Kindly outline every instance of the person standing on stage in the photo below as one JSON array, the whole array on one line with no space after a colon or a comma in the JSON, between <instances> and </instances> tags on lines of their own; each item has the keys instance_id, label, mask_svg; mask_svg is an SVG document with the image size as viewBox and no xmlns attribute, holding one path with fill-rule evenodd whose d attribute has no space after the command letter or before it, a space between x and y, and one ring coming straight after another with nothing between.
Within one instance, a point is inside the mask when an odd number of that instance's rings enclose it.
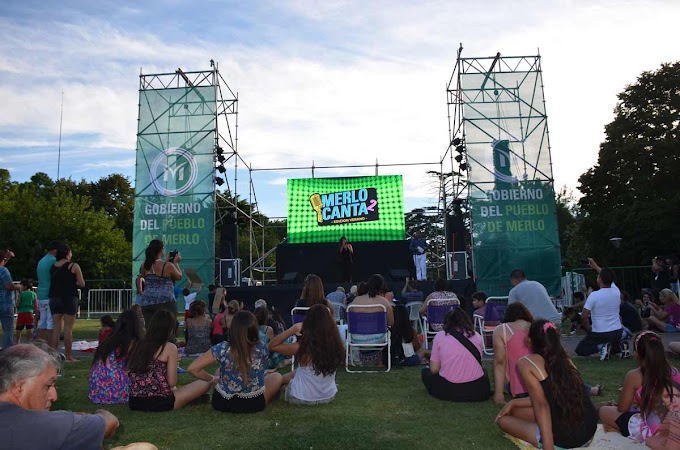
<instances>
[{"instance_id":1,"label":"person standing on stage","mask_svg":"<svg viewBox=\"0 0 680 450\"><path fill-rule=\"evenodd\" d=\"M353 262L353 247L344 236L340 238L338 250L338 257L340 262L341 270L341 282L352 282Z\"/></svg>"},{"instance_id":2,"label":"person standing on stage","mask_svg":"<svg viewBox=\"0 0 680 450\"><path fill-rule=\"evenodd\" d=\"M416 270L416 277L417 281L422 281L427 279L426 264L426 256L425 252L430 248L423 236L421 231L416 231L409 244L409 249L413 255L413 259Z\"/></svg>"}]
</instances>

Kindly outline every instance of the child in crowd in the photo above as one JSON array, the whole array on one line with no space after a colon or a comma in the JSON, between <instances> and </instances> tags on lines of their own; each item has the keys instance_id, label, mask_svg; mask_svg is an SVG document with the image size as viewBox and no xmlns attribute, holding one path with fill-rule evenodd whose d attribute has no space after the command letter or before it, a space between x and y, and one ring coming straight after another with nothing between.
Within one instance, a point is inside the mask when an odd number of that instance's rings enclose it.
<instances>
[{"instance_id":1,"label":"child in crowd","mask_svg":"<svg viewBox=\"0 0 680 450\"><path fill-rule=\"evenodd\" d=\"M399 364L403 366L416 366L420 364L425 354L425 350L421 348L417 333L410 320L409 313L405 305L399 304L394 306L394 324L392 328L392 333L393 345L400 345L403 352L403 359Z\"/></svg>"},{"instance_id":2,"label":"child in crowd","mask_svg":"<svg viewBox=\"0 0 680 450\"><path fill-rule=\"evenodd\" d=\"M335 377L336 371L342 364L344 360L344 348L334 318L324 305L313 305L307 313L303 322L296 324L274 338L269 345L269 351L289 356L294 356L299 364L297 370L292 371L284 376L282 382L286 387L284 395L284 399L290 403L304 405L314 405L328 403L333 400L337 392ZM298 341L293 343L285 343L287 339L294 335L300 335Z\"/></svg>"},{"instance_id":3,"label":"child in crowd","mask_svg":"<svg viewBox=\"0 0 680 450\"><path fill-rule=\"evenodd\" d=\"M213 320L213 327L211 336L210 340L212 345L215 345L225 340L224 334L224 330L221 324L224 314L226 310L226 305L221 303L219 306L219 312Z\"/></svg>"},{"instance_id":4,"label":"child in crowd","mask_svg":"<svg viewBox=\"0 0 680 450\"><path fill-rule=\"evenodd\" d=\"M185 322L185 329L187 335L185 349L185 354L190 355L203 353L211 347L210 337L213 330L213 323L206 314L207 304L202 300L194 300L190 307L189 316Z\"/></svg>"},{"instance_id":5,"label":"child in crowd","mask_svg":"<svg viewBox=\"0 0 680 450\"><path fill-rule=\"evenodd\" d=\"M570 335L576 334L578 330L581 326L581 315L576 308L572 307L568 307L563 310L562 321L565 325L569 320L569 327L568 331Z\"/></svg>"},{"instance_id":6,"label":"child in crowd","mask_svg":"<svg viewBox=\"0 0 680 450\"><path fill-rule=\"evenodd\" d=\"M528 340L533 354L522 357L518 363L521 378L529 394L528 398L513 399L504 406L496 418L496 422L501 429L510 435L521 439L539 448L552 448L556 447L573 448L586 445L594 436L597 426L597 412L584 387L584 383L578 371L561 344L560 332L552 322L537 319L529 328Z\"/></svg>"},{"instance_id":7,"label":"child in crowd","mask_svg":"<svg viewBox=\"0 0 680 450\"><path fill-rule=\"evenodd\" d=\"M636 336L634 343L634 355L639 364L638 368L629 371L625 377L618 403L600 408L599 413L600 418L605 427L618 431L623 435L654 448L657 435L668 412L680 410L680 393L677 389L680 385L680 373L671 365L666 356L663 343L659 335L651 331L643 331Z\"/></svg>"},{"instance_id":8,"label":"child in crowd","mask_svg":"<svg viewBox=\"0 0 680 450\"><path fill-rule=\"evenodd\" d=\"M266 323L271 322L269 312L265 306L260 306L255 309L254 314L258 323L258 328L260 336L260 340L266 345L274 339L275 333L273 328ZM276 352L270 352L267 368L270 369L276 369L280 363L286 359L284 355Z\"/></svg>"},{"instance_id":9,"label":"child in crowd","mask_svg":"<svg viewBox=\"0 0 680 450\"><path fill-rule=\"evenodd\" d=\"M654 302L651 293L647 290L642 289L642 299L636 299L635 302L636 305L640 311L640 314L643 319L649 318L652 312L652 309L649 304Z\"/></svg>"},{"instance_id":10,"label":"child in crowd","mask_svg":"<svg viewBox=\"0 0 680 450\"><path fill-rule=\"evenodd\" d=\"M100 346L111 334L115 326L115 323L110 315L103 315L100 319L101 326L98 337L98 342Z\"/></svg>"},{"instance_id":11,"label":"child in crowd","mask_svg":"<svg viewBox=\"0 0 680 450\"><path fill-rule=\"evenodd\" d=\"M171 342L174 338L176 319L175 315L166 310L158 310L154 314L148 325L145 336L133 349L129 357L128 366L130 379L129 406L131 410L151 412L169 411L175 409L179 409L207 393L213 383L204 381L195 381L187 385L177 387L178 378L177 373L178 353L176 345Z\"/></svg>"},{"instance_id":12,"label":"child in crowd","mask_svg":"<svg viewBox=\"0 0 680 450\"><path fill-rule=\"evenodd\" d=\"M100 343L95 352L90 372L88 397L94 404L123 404L128 402L130 381L127 371L127 362L129 353L133 346L142 339L143 334L137 314L131 310L127 310L120 315L110 335Z\"/></svg>"},{"instance_id":13,"label":"child in crowd","mask_svg":"<svg viewBox=\"0 0 680 450\"><path fill-rule=\"evenodd\" d=\"M31 290L33 286L32 280L26 279L22 279L20 286L21 291L16 304L18 312L16 326L16 344L21 343L21 334L25 327L26 331L26 342L30 343L33 339L34 315L37 311L39 312L37 301L37 295L33 292ZM10 333L12 331L5 331Z\"/></svg>"},{"instance_id":14,"label":"child in crowd","mask_svg":"<svg viewBox=\"0 0 680 450\"><path fill-rule=\"evenodd\" d=\"M217 344L190 364L187 371L204 382L215 384L215 391L212 396L212 406L216 411L239 413L252 413L264 410L266 406L276 395L281 387L282 377L278 372L266 374L269 352L266 345L261 341L256 318L251 312L243 310L234 315L228 331L228 341ZM220 365L219 374L214 377L204 370L216 362Z\"/></svg>"},{"instance_id":15,"label":"child in crowd","mask_svg":"<svg viewBox=\"0 0 680 450\"><path fill-rule=\"evenodd\" d=\"M486 293L482 292L475 292L472 296L472 302L474 309L474 315L484 317L486 309L486 301L488 297Z\"/></svg>"}]
</instances>

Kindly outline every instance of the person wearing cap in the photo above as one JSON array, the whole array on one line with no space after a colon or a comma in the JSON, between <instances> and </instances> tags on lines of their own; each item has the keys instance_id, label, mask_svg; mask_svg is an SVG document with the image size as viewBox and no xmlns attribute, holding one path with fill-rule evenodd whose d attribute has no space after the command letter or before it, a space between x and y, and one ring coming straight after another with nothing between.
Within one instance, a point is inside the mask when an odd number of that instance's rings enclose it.
<instances>
[{"instance_id":1,"label":"person wearing cap","mask_svg":"<svg viewBox=\"0 0 680 450\"><path fill-rule=\"evenodd\" d=\"M53 328L53 320L51 311L49 305L49 293L51 277L50 274L50 269L56 261L57 248L62 244L58 241L51 241L47 247L47 252L38 263L36 268L38 280L37 294L39 310L36 339L48 340L51 335Z\"/></svg>"},{"instance_id":2,"label":"person wearing cap","mask_svg":"<svg viewBox=\"0 0 680 450\"><path fill-rule=\"evenodd\" d=\"M5 266L11 258L15 256L13 252L9 250L0 250L0 321L3 331L3 341L2 348L7 350L13 343L14 321L15 292L20 291L20 286L13 283L12 277L9 271Z\"/></svg>"}]
</instances>

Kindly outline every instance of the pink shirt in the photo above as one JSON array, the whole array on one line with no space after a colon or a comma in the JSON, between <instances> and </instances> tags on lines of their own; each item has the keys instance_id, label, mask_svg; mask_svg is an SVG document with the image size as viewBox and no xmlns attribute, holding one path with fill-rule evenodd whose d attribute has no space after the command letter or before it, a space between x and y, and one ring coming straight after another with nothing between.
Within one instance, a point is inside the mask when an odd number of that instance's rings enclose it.
<instances>
[{"instance_id":1,"label":"pink shirt","mask_svg":"<svg viewBox=\"0 0 680 450\"><path fill-rule=\"evenodd\" d=\"M212 334L217 335L221 335L225 332L220 324L221 318L223 317L224 313L220 313L214 318L213 323L213 329Z\"/></svg>"},{"instance_id":2,"label":"pink shirt","mask_svg":"<svg viewBox=\"0 0 680 450\"><path fill-rule=\"evenodd\" d=\"M680 305L672 301L664 307L664 311L670 315L667 317L667 323L671 324L675 326L680 325Z\"/></svg>"},{"instance_id":3,"label":"pink shirt","mask_svg":"<svg viewBox=\"0 0 680 450\"><path fill-rule=\"evenodd\" d=\"M432 346L431 361L439 362L441 366L439 371L439 375L451 383L465 383L479 379L483 374L483 370L475 357L454 337L445 333L445 331L440 331L435 336ZM481 354L482 350L482 338L477 332L468 338Z\"/></svg>"}]
</instances>

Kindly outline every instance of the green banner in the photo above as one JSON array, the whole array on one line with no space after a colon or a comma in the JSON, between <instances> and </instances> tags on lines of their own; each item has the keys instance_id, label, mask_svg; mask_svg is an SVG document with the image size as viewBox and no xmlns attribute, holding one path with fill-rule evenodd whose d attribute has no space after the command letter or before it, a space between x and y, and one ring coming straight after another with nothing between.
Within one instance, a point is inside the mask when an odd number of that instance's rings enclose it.
<instances>
[{"instance_id":1,"label":"green banner","mask_svg":"<svg viewBox=\"0 0 680 450\"><path fill-rule=\"evenodd\" d=\"M140 104L137 142L133 244L133 280L144 260L144 251L151 240L160 239L165 243L165 253L176 250L182 254L181 267L185 275L176 285L183 287L186 283L188 275L206 285L213 282L215 262L214 196L215 86L140 90ZM183 299L179 299L179 309L183 308Z\"/></svg>"},{"instance_id":2,"label":"green banner","mask_svg":"<svg viewBox=\"0 0 680 450\"><path fill-rule=\"evenodd\" d=\"M558 296L561 292L561 262L553 183L539 180L521 181L511 175L508 140L494 141L493 153L495 183L480 183L471 188L470 201L472 225L473 251L477 289L494 296L506 296L511 288L509 274L514 269L522 269L529 279L542 283L551 295Z\"/></svg>"}]
</instances>

